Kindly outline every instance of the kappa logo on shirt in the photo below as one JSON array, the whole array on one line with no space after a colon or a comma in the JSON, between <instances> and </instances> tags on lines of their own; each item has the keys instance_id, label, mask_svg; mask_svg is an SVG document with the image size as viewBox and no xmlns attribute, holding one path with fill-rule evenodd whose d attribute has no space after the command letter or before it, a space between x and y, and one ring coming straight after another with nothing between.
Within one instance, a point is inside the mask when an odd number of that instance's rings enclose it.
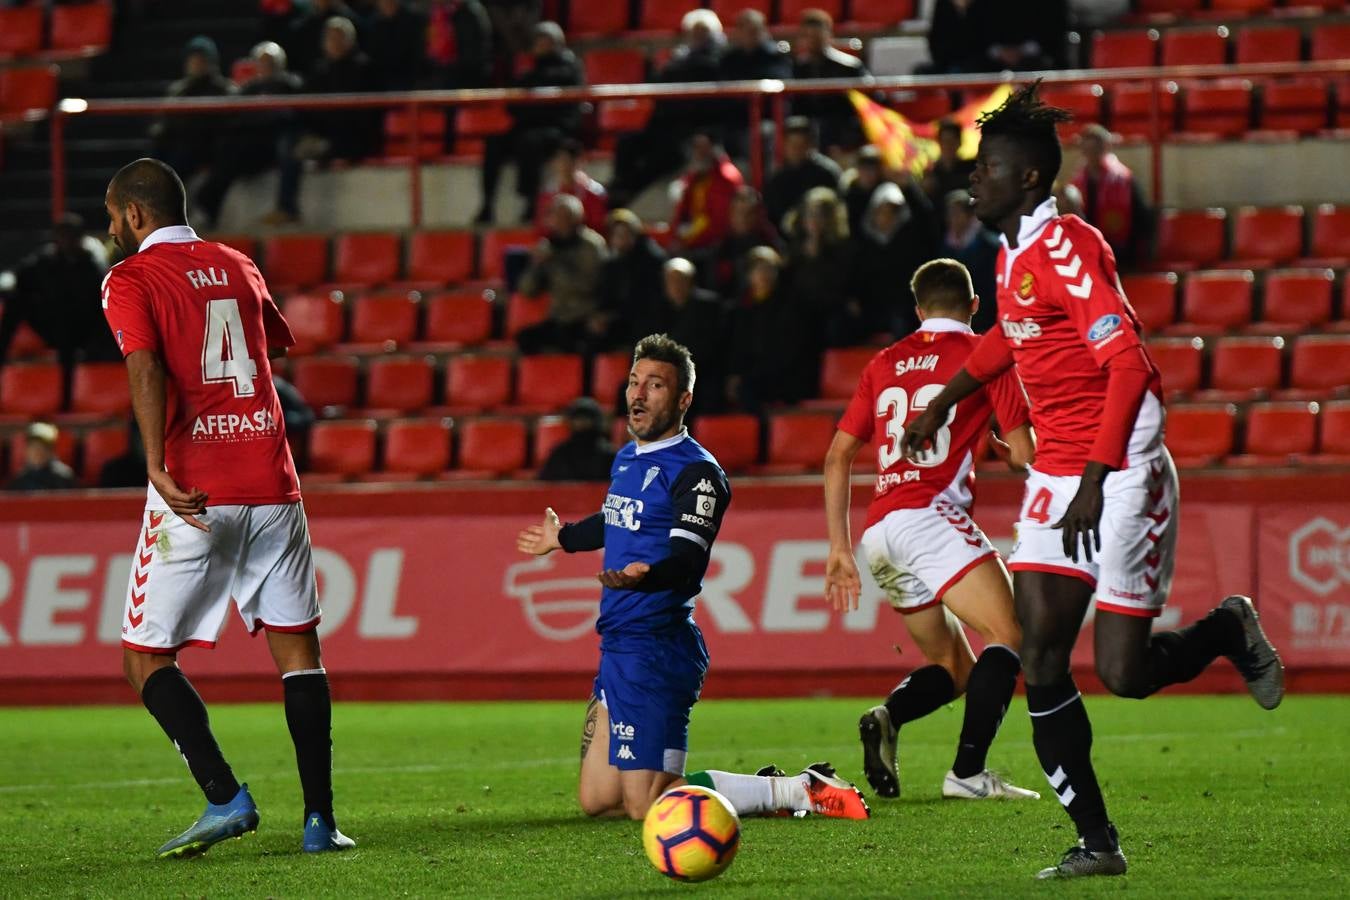
<instances>
[{"instance_id":1,"label":"kappa logo on shirt","mask_svg":"<svg viewBox=\"0 0 1350 900\"><path fill-rule=\"evenodd\" d=\"M715 493L715 489L708 479L704 478L698 482L694 489L695 493Z\"/></svg>"}]
</instances>

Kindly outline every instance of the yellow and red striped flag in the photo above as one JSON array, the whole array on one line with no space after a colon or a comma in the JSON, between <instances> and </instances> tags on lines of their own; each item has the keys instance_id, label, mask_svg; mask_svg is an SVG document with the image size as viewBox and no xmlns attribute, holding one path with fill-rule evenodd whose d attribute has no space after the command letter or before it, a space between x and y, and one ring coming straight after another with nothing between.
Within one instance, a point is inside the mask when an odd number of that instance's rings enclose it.
<instances>
[{"instance_id":1,"label":"yellow and red striped flag","mask_svg":"<svg viewBox=\"0 0 1350 900\"><path fill-rule=\"evenodd\" d=\"M917 177L922 175L937 157L936 122L914 123L900 113L874 101L860 91L850 90L848 96L859 116L867 139L877 147L887 168L899 171L910 171ZM956 121L962 127L963 137L960 154L964 158L974 157L978 147L979 133L975 123L980 116L1004 103L1012 91L1011 85L1001 85L985 95L966 104L944 117Z\"/></svg>"}]
</instances>

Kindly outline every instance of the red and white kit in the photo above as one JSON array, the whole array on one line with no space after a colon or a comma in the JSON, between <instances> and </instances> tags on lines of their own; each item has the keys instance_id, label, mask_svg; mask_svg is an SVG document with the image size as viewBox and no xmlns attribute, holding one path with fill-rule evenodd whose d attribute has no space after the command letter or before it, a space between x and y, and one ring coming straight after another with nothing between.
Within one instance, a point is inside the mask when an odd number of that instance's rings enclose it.
<instances>
[{"instance_id":1,"label":"red and white kit","mask_svg":"<svg viewBox=\"0 0 1350 900\"><path fill-rule=\"evenodd\" d=\"M1041 571L1077 577L1095 586L1100 609L1132 615L1157 616L1167 600L1174 566L1178 495L1177 475L1163 443L1165 416L1160 377L1141 340L1139 323L1121 289L1113 253L1099 231L1075 216L1059 216L1053 197L1022 219L1017 248L1000 250L998 280L999 328L988 331L966 365L967 372L983 382L1015 365L1028 394L1037 441L1037 457L1029 478L1018 524L1018 540L1008 564L1012 571ZM1082 552L1078 562L1064 554L1061 532L1053 528L1077 492L1082 471L1090 460L1117 469L1105 478L1100 550L1089 563ZM1108 399L1108 384L1115 377L1120 385L1138 384L1141 390L1123 389ZM1141 396L1140 403L1118 398Z\"/></svg>"},{"instance_id":2,"label":"red and white kit","mask_svg":"<svg viewBox=\"0 0 1350 900\"><path fill-rule=\"evenodd\" d=\"M112 268L102 284L104 313L124 355L140 350L157 352L166 370L165 462L178 485L207 492L206 532L192 528L173 514L151 485L129 581L123 643L134 650L170 653L186 645L213 646L232 598L249 629L305 630L317 624L319 613L309 538L294 463L286 440L281 407L273 385L267 349L291 346L295 340L250 259L225 245L203 241L188 226L170 226L149 234L138 252Z\"/></svg>"},{"instance_id":3,"label":"red and white kit","mask_svg":"<svg viewBox=\"0 0 1350 900\"><path fill-rule=\"evenodd\" d=\"M1027 402L1016 375L1010 370L956 406L934 438L934 446L913 462L904 458L899 447L906 423L925 410L947 382L962 366L979 340L964 322L931 317L913 334L876 355L865 368L858 387L838 427L859 440L877 445L878 476L862 542L871 572L896 609L908 613L939 603L945 591L973 568L996 553L968 512L973 502L974 452L987 432L992 413L1006 432L1027 423Z\"/></svg>"}]
</instances>

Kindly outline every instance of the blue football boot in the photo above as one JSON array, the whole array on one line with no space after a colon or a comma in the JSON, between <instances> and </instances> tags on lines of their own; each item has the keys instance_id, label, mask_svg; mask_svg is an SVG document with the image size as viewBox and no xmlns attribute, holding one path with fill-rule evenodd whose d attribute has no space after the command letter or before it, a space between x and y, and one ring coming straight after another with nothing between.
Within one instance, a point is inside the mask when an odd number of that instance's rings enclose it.
<instances>
[{"instance_id":1,"label":"blue football boot","mask_svg":"<svg viewBox=\"0 0 1350 900\"><path fill-rule=\"evenodd\" d=\"M259 813L246 785L243 785L234 797L228 803L217 805L208 803L205 811L191 827L161 847L157 854L160 859L187 858L203 854L213 845L228 838L238 838L247 833L256 831L259 823Z\"/></svg>"},{"instance_id":2,"label":"blue football boot","mask_svg":"<svg viewBox=\"0 0 1350 900\"><path fill-rule=\"evenodd\" d=\"M310 853L315 853L353 849L356 845L355 841L344 835L334 826L330 827L321 815L314 812L306 813L303 841L303 851Z\"/></svg>"}]
</instances>

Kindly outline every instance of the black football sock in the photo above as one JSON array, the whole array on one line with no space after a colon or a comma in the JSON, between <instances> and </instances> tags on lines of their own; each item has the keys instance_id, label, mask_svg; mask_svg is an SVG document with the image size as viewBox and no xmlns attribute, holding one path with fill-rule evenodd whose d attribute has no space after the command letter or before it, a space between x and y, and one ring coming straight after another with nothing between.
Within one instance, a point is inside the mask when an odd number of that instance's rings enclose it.
<instances>
[{"instance_id":1,"label":"black football sock","mask_svg":"<svg viewBox=\"0 0 1350 900\"><path fill-rule=\"evenodd\" d=\"M1015 688L1021 666L1019 657L1008 647L998 644L987 646L974 665L967 681L964 717L957 754L952 768L955 775L960 778L972 777L984 770L988 751L998 731Z\"/></svg>"},{"instance_id":2,"label":"black football sock","mask_svg":"<svg viewBox=\"0 0 1350 900\"><path fill-rule=\"evenodd\" d=\"M210 803L216 805L227 803L239 792L240 786L223 756L210 728L207 710L202 700L182 671L174 665L155 670L144 682L141 693L142 702L184 758L192 774Z\"/></svg>"},{"instance_id":3,"label":"black football sock","mask_svg":"<svg viewBox=\"0 0 1350 900\"><path fill-rule=\"evenodd\" d=\"M955 684L949 672L940 665L929 665L912 671L889 695L884 704L890 716L892 726L898 729L902 724L923 717L953 700L955 696Z\"/></svg>"},{"instance_id":4,"label":"black football sock","mask_svg":"<svg viewBox=\"0 0 1350 900\"><path fill-rule=\"evenodd\" d=\"M1199 675L1220 655L1239 652L1244 646L1245 634L1241 623L1235 614L1224 608L1218 608L1194 623L1176 631L1156 633L1151 636L1148 654L1149 676L1148 688L1150 694L1170 685L1190 681Z\"/></svg>"},{"instance_id":5,"label":"black football sock","mask_svg":"<svg viewBox=\"0 0 1350 900\"><path fill-rule=\"evenodd\" d=\"M333 811L331 722L331 699L329 683L323 668L289 673L283 676L286 720L295 748L306 813L319 813L330 827L335 827Z\"/></svg>"},{"instance_id":6,"label":"black football sock","mask_svg":"<svg viewBox=\"0 0 1350 900\"><path fill-rule=\"evenodd\" d=\"M1113 850L1117 846L1110 825L1104 801L1091 761L1092 730L1082 699L1070 675L1060 681L1046 686L1027 685L1027 700L1033 728L1033 742L1040 763L1052 788L1068 813L1089 850Z\"/></svg>"}]
</instances>

